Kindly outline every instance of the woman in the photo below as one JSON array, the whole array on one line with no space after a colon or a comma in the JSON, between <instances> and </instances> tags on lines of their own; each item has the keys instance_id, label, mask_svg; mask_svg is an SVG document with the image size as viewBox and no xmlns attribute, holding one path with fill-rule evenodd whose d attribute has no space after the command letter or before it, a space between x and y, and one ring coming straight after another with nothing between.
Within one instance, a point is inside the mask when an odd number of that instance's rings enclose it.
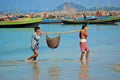
<instances>
[{"instance_id":1,"label":"woman","mask_svg":"<svg viewBox=\"0 0 120 80\"><path fill-rule=\"evenodd\" d=\"M39 46L39 42L38 42L42 34L40 31L40 27L35 27L34 32L32 35L31 48L34 53L31 57L27 58L28 59L25 61L29 62L31 61L32 58L35 63L39 54L38 51Z\"/></svg>"},{"instance_id":2,"label":"woman","mask_svg":"<svg viewBox=\"0 0 120 80\"><path fill-rule=\"evenodd\" d=\"M80 61L83 61L84 55L85 51L86 53L86 62L88 62L89 55L89 51L90 52L86 42L87 40L88 34L87 29L88 31L87 25L83 24L85 25L82 25L82 28L79 35L80 39L80 46L82 54L81 53Z\"/></svg>"}]
</instances>

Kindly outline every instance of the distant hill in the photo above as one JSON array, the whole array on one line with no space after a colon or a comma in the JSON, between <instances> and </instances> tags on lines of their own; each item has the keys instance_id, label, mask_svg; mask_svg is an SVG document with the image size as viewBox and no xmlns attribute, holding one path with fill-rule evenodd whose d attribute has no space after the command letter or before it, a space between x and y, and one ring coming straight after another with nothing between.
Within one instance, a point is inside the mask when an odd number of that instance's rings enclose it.
<instances>
[{"instance_id":1,"label":"distant hill","mask_svg":"<svg viewBox=\"0 0 120 80\"><path fill-rule=\"evenodd\" d=\"M94 8L89 8L89 9L82 5L73 3L74 2L66 2L61 5L57 6L54 10L61 11L71 11L71 8L73 10L74 9L76 11L85 11L86 10L95 11L100 9L105 10L120 10L120 8L110 7L106 7L108 6L104 7L104 6L99 8L93 7Z\"/></svg>"},{"instance_id":2,"label":"distant hill","mask_svg":"<svg viewBox=\"0 0 120 80\"><path fill-rule=\"evenodd\" d=\"M109 11L116 10L120 10L120 8L111 6L112 7L109 7L105 6L107 7L102 7L98 8L94 7L87 10L93 11L98 10L104 10Z\"/></svg>"},{"instance_id":3,"label":"distant hill","mask_svg":"<svg viewBox=\"0 0 120 80\"><path fill-rule=\"evenodd\" d=\"M82 6L83 5L76 4L72 2L67 2L63 3L63 4L58 6L58 7L55 8L55 10L60 11L69 11L71 9L75 9L77 11L82 11L86 10L86 7Z\"/></svg>"},{"instance_id":4,"label":"distant hill","mask_svg":"<svg viewBox=\"0 0 120 80\"><path fill-rule=\"evenodd\" d=\"M97 8L97 7L90 8L86 8L85 6L78 4L77 4L73 2L66 2L62 4L57 6L54 10L47 10L49 12L59 11L63 11L70 12L68 11L75 12L86 11L90 10L88 11L93 11L100 10L100 9L108 11L115 10L120 10L120 8L118 7L110 6L112 7L105 6ZM6 13L11 13L11 14L15 13L13 14L18 13L32 13L43 12L46 10L43 11L41 11L37 9L32 9L22 10L16 9L18 10L14 9L10 9L12 10L0 10L0 15L4 15Z\"/></svg>"}]
</instances>

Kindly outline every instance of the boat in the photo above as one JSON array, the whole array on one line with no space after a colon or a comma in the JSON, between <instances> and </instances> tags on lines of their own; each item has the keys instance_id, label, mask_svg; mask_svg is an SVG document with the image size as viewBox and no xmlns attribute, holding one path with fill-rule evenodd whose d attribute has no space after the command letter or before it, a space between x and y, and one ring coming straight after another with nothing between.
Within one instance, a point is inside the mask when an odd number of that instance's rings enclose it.
<instances>
[{"instance_id":1,"label":"boat","mask_svg":"<svg viewBox=\"0 0 120 80\"><path fill-rule=\"evenodd\" d=\"M15 28L28 27L33 27L38 26L42 19L43 18L31 18L33 19L29 18L20 18L20 19L9 21L0 21L0 28Z\"/></svg>"},{"instance_id":2,"label":"boat","mask_svg":"<svg viewBox=\"0 0 120 80\"><path fill-rule=\"evenodd\" d=\"M41 24L58 24L63 22L59 19L42 19Z\"/></svg>"},{"instance_id":3,"label":"boat","mask_svg":"<svg viewBox=\"0 0 120 80\"><path fill-rule=\"evenodd\" d=\"M75 19L77 20L69 19L65 19L61 21L65 24L113 24L120 21L120 18L118 17L110 16L112 17L108 16L102 16L100 17L96 18L98 19L90 20L79 20Z\"/></svg>"},{"instance_id":4,"label":"boat","mask_svg":"<svg viewBox=\"0 0 120 80\"><path fill-rule=\"evenodd\" d=\"M91 17L82 18L84 17L76 18L76 20L97 20L97 17L95 16L89 16Z\"/></svg>"}]
</instances>

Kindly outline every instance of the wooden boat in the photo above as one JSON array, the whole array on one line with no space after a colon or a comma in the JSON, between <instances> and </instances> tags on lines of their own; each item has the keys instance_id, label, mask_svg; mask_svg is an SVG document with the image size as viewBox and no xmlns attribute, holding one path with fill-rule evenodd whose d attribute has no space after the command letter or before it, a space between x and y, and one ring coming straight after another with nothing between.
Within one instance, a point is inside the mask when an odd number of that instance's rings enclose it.
<instances>
[{"instance_id":1,"label":"wooden boat","mask_svg":"<svg viewBox=\"0 0 120 80\"><path fill-rule=\"evenodd\" d=\"M27 18L21 18L21 19L10 21L0 21L0 28L14 28L18 27L16 28L27 27L33 27L38 26L42 19L40 18L31 18L33 19Z\"/></svg>"},{"instance_id":2,"label":"wooden boat","mask_svg":"<svg viewBox=\"0 0 120 80\"><path fill-rule=\"evenodd\" d=\"M63 23L66 24L113 24L119 21L120 21L120 18L114 17L110 18L106 18L102 19L103 18L99 19L99 18L95 20L74 20L70 19L66 20L62 20Z\"/></svg>"},{"instance_id":3,"label":"wooden boat","mask_svg":"<svg viewBox=\"0 0 120 80\"><path fill-rule=\"evenodd\" d=\"M76 18L76 20L97 20L97 17L95 16L91 16L89 17L85 17L87 18L82 17L78 18L80 17Z\"/></svg>"},{"instance_id":4,"label":"wooden boat","mask_svg":"<svg viewBox=\"0 0 120 80\"><path fill-rule=\"evenodd\" d=\"M41 22L41 24L54 24L61 23L63 22L59 19L43 19Z\"/></svg>"}]
</instances>

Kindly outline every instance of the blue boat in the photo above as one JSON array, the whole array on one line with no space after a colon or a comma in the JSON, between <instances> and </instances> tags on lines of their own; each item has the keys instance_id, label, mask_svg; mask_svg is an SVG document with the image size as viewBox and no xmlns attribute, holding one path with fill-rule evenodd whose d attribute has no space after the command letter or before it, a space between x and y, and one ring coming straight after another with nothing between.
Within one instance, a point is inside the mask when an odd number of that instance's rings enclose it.
<instances>
[{"instance_id":1,"label":"blue boat","mask_svg":"<svg viewBox=\"0 0 120 80\"><path fill-rule=\"evenodd\" d=\"M84 17L78 18L75 19L77 20L96 20L98 18L95 16L89 16L91 17L82 18Z\"/></svg>"},{"instance_id":2,"label":"blue boat","mask_svg":"<svg viewBox=\"0 0 120 80\"><path fill-rule=\"evenodd\" d=\"M41 22L41 24L56 24L61 23L63 22L59 19L43 19Z\"/></svg>"}]
</instances>

